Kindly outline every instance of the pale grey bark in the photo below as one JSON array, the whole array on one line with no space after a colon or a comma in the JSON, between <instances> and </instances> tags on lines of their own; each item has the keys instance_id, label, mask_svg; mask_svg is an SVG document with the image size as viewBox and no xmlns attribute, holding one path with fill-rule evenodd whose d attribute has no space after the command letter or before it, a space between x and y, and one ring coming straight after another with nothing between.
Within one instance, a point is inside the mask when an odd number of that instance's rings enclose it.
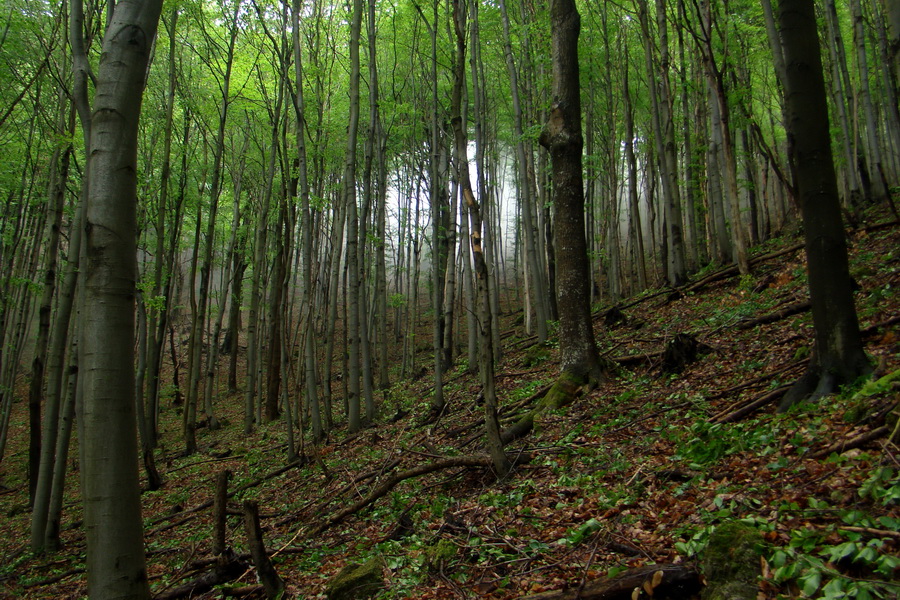
<instances>
[{"instance_id":1,"label":"pale grey bark","mask_svg":"<svg viewBox=\"0 0 900 600\"><path fill-rule=\"evenodd\" d=\"M451 98L451 124L453 128L459 184L468 210L470 222L471 248L474 256L478 298L478 312L480 324L480 372L485 411L486 444L497 476L504 477L512 467L503 451L499 428L497 400L494 378L494 359L492 349L492 327L488 281L488 269L483 247L482 226L482 207L474 195L471 184L467 153L468 144L462 116L462 98L465 87L466 24L467 20L465 0L453 0L454 29L456 34L456 50L453 86Z\"/></svg>"},{"instance_id":2,"label":"pale grey bark","mask_svg":"<svg viewBox=\"0 0 900 600\"><path fill-rule=\"evenodd\" d=\"M259 320L261 288L266 267L266 250L268 239L268 223L276 161L276 152L268 152L268 161L264 192L262 197L256 234L250 302L247 329L247 374L244 398L244 433L248 434L252 433L254 421L259 412L256 400L260 366L259 359L260 352L258 334L260 325ZM285 83L283 77L279 82L275 108L271 115L272 125L270 147L277 147L281 136L281 117Z\"/></svg>"},{"instance_id":3,"label":"pale grey bark","mask_svg":"<svg viewBox=\"0 0 900 600\"><path fill-rule=\"evenodd\" d=\"M624 97L625 137L624 142L628 175L629 221L632 252L638 285L638 291L643 291L648 285L643 234L643 226L641 221L638 190L639 184L636 158L635 153L634 112L629 84L628 50L626 45L625 54L625 66L623 70L623 93Z\"/></svg>"},{"instance_id":4,"label":"pale grey bark","mask_svg":"<svg viewBox=\"0 0 900 600\"><path fill-rule=\"evenodd\" d=\"M538 343L546 343L548 332L547 328L548 314L546 306L546 292L547 288L544 278L543 261L539 260L536 241L539 237L534 221L532 187L530 181L524 136L523 113L519 96L519 87L517 70L510 40L510 29L505 0L501 0L500 5L504 36L504 48L508 74L510 81L513 116L514 133L516 140L516 156L518 163L519 181L517 189L520 209L522 214L526 259L526 279L530 298L534 307Z\"/></svg>"},{"instance_id":5,"label":"pale grey bark","mask_svg":"<svg viewBox=\"0 0 900 600\"><path fill-rule=\"evenodd\" d=\"M312 218L310 210L310 195L307 163L305 106L303 88L303 64L300 40L300 0L292 0L292 42L296 88L294 95L294 106L296 114L297 166L298 188L300 199L300 242L303 284L301 301L304 308L303 318L305 400L309 411L313 439L317 441L323 437L323 429L319 406L316 366L315 323L311 306L315 300L313 285L313 261Z\"/></svg>"},{"instance_id":6,"label":"pale grey bark","mask_svg":"<svg viewBox=\"0 0 900 600\"><path fill-rule=\"evenodd\" d=\"M81 348L84 396L80 418L83 435L80 446L84 519L87 542L88 591L92 598L148 598L149 592L144 556L134 409L134 307L136 272L136 171L138 124L146 72L161 10L161 0L119 1L107 27L96 85L89 148L90 174L86 222L85 300Z\"/></svg>"},{"instance_id":7,"label":"pale grey bark","mask_svg":"<svg viewBox=\"0 0 900 600\"><path fill-rule=\"evenodd\" d=\"M712 242L712 253L714 260L723 264L732 261L732 247L731 238L728 233L721 181L721 165L722 129L718 102L713 89L708 85L707 89L710 108L710 118L709 122L710 138L707 153L707 189L708 209Z\"/></svg>"}]
</instances>

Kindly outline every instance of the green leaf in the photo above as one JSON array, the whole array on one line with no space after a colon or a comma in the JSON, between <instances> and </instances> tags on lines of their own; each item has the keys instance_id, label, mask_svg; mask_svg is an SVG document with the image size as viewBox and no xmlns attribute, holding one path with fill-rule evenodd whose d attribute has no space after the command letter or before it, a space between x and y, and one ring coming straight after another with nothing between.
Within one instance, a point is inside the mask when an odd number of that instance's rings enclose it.
<instances>
[{"instance_id":1,"label":"green leaf","mask_svg":"<svg viewBox=\"0 0 900 600\"><path fill-rule=\"evenodd\" d=\"M804 596L811 597L816 593L820 585L822 576L821 572L817 571L813 571L799 580L802 587L802 592Z\"/></svg>"}]
</instances>

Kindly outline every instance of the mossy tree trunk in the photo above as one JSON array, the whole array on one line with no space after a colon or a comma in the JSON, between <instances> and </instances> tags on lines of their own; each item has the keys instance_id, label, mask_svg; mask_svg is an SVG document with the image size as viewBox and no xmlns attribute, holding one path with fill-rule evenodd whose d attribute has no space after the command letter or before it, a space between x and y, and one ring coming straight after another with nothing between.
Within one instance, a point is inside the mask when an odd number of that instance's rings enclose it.
<instances>
[{"instance_id":1,"label":"mossy tree trunk","mask_svg":"<svg viewBox=\"0 0 900 600\"><path fill-rule=\"evenodd\" d=\"M554 242L556 261L556 291L559 314L559 331L561 371L565 377L571 376L589 382L599 381L602 373L594 336L590 307L590 271L585 237L584 196L582 161L583 145L578 54L577 46L580 29L580 19L574 0L552 0L551 5L553 104L549 119L541 132L540 143L549 151L551 159L555 216Z\"/></svg>"}]
</instances>

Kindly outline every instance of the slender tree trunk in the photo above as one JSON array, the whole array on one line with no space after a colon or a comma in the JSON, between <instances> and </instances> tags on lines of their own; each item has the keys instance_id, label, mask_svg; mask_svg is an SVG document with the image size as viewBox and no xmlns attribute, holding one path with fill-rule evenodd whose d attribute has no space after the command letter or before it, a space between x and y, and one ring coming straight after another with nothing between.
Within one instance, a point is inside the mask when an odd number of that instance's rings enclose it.
<instances>
[{"instance_id":1,"label":"slender tree trunk","mask_svg":"<svg viewBox=\"0 0 900 600\"><path fill-rule=\"evenodd\" d=\"M625 65L623 69L623 81L625 128L625 150L628 175L629 214L632 249L636 266L639 291L646 289L648 284L643 235L643 226L641 221L638 191L639 183L637 169L637 163L634 150L635 140L633 111L628 73L628 49L626 43L625 54Z\"/></svg>"},{"instance_id":2,"label":"slender tree trunk","mask_svg":"<svg viewBox=\"0 0 900 600\"><path fill-rule=\"evenodd\" d=\"M144 454L156 447L158 438L157 420L159 380L165 330L165 326L158 326L167 320L161 309L167 308L167 299L163 301L163 307L159 307L156 299L163 295L164 284L164 270L167 260L165 241L165 229L168 212L169 187L171 178L171 148L172 144L176 82L176 27L179 13L177 9L173 9L168 20L163 19L169 40L168 82L166 95L163 150L159 194L157 207L155 259L153 286L153 296L149 314L148 327L147 369L146 378L149 382L147 389L146 405L147 423L146 435L141 438L142 450ZM177 224L177 214L172 222Z\"/></svg>"},{"instance_id":3,"label":"slender tree trunk","mask_svg":"<svg viewBox=\"0 0 900 600\"><path fill-rule=\"evenodd\" d=\"M500 436L496 393L494 379L494 364L492 346L490 303L488 284L488 271L483 249L481 208L473 193L469 173L467 151L468 144L462 117L462 97L465 85L466 25L467 20L465 0L453 0L454 26L456 37L456 63L454 67L454 83L451 98L451 123L454 133L459 184L469 212L472 251L474 258L479 301L481 378L485 406L486 442L497 477L504 477L510 469L510 464L504 452Z\"/></svg>"},{"instance_id":4,"label":"slender tree trunk","mask_svg":"<svg viewBox=\"0 0 900 600\"><path fill-rule=\"evenodd\" d=\"M244 403L244 431L247 436L252 432L256 410L256 397L259 372L259 344L258 339L260 298L263 275L266 269L266 251L268 239L268 230L269 208L271 202L273 181L275 174L276 152L272 151L269 155L268 172L266 177L265 190L262 198L257 227L249 312L247 328L247 373ZM283 96L285 92L285 82L283 76L279 82L275 108L271 116L272 121L271 148L277 147L280 139Z\"/></svg>"},{"instance_id":5,"label":"slender tree trunk","mask_svg":"<svg viewBox=\"0 0 900 600\"><path fill-rule=\"evenodd\" d=\"M30 456L29 470L32 505L32 550L37 551L43 547L53 462L55 452L60 408L58 384L52 388L49 379L57 375L50 370L56 368L56 364L50 365L52 335L50 314L52 301L56 287L56 272L66 184L68 179L69 161L73 146L69 143L55 151L51 160L48 209L53 217L48 220L48 243L44 288L39 311L39 331L36 343L29 393L29 410L31 419L36 419L40 428L41 399L44 399L45 412L41 434L37 437L32 430L30 449L36 456ZM74 107L64 100L66 96L60 91L58 131L74 133ZM47 374L47 393L44 395L45 365ZM69 314L63 314L67 327ZM77 253L77 246L69 250ZM63 298L61 303L71 300Z\"/></svg>"},{"instance_id":6,"label":"slender tree trunk","mask_svg":"<svg viewBox=\"0 0 900 600\"><path fill-rule=\"evenodd\" d=\"M360 60L359 55L362 12L362 0L353 0L351 6L350 33L350 80L348 93L350 106L348 132L343 175L343 198L347 221L347 256L348 284L347 303L348 319L346 325L349 347L349 372L344 375L349 378L348 385L348 424L350 433L358 431L361 427L360 382L361 373L360 338L360 274L358 247L359 241L359 222L356 191L356 152L359 116L360 80Z\"/></svg>"},{"instance_id":7,"label":"slender tree trunk","mask_svg":"<svg viewBox=\"0 0 900 600\"><path fill-rule=\"evenodd\" d=\"M323 429L319 406L316 366L315 325L312 308L315 297L313 286L313 237L307 162L305 105L303 90L303 66L300 41L300 0L293 0L292 11L292 38L296 88L294 96L296 116L296 135L298 151L297 171L298 177L298 190L300 195L301 245L301 255L303 274L302 303L305 308L304 334L305 397L309 409L313 440L319 441L323 436Z\"/></svg>"},{"instance_id":8,"label":"slender tree trunk","mask_svg":"<svg viewBox=\"0 0 900 600\"><path fill-rule=\"evenodd\" d=\"M832 70L832 83L834 95L835 118L841 127L841 148L843 152L844 166L844 177L847 194L844 202L849 206L854 206L862 200L862 193L858 168L858 164L853 147L853 129L848 115L847 100L848 96L844 89L844 80L841 74L841 64L843 60L846 69L845 55L834 0L825 0L825 12L828 35L826 41L830 53ZM780 42L776 40L781 55Z\"/></svg>"},{"instance_id":9,"label":"slender tree trunk","mask_svg":"<svg viewBox=\"0 0 900 600\"><path fill-rule=\"evenodd\" d=\"M878 129L869 80L869 70L865 39L865 32L861 4L860 0L850 0L850 6L853 23L853 35L856 48L856 54L859 79L859 88L857 92L857 101L862 105L865 121L866 142L870 161L872 189L875 201L886 197L888 192L885 188L880 174L883 167L881 148L878 137Z\"/></svg>"},{"instance_id":10,"label":"slender tree trunk","mask_svg":"<svg viewBox=\"0 0 900 600\"><path fill-rule=\"evenodd\" d=\"M544 271L542 263L538 258L536 243L538 232L534 225L532 188L529 182L528 163L526 156L522 110L518 91L519 87L516 66L510 39L510 30L505 1L501 0L500 4L504 35L504 48L511 89L514 124L514 132L516 140L516 157L519 167L519 183L518 187L519 205L522 212L526 258L527 279L535 313L538 343L546 342L548 333L547 328L548 317L545 300L547 287L544 278Z\"/></svg>"}]
</instances>

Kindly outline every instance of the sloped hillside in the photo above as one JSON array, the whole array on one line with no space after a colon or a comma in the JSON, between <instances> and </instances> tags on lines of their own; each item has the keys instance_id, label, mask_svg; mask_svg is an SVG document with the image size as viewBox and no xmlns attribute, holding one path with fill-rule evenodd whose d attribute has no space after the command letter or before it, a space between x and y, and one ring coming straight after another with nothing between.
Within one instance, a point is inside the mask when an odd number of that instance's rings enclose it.
<instances>
[{"instance_id":1,"label":"sloped hillside","mask_svg":"<svg viewBox=\"0 0 900 600\"><path fill-rule=\"evenodd\" d=\"M780 239L756 249L752 279L711 267L680 290L657 290L613 307L597 306L595 323L602 351L616 366L608 379L564 409L542 415L531 433L507 445L517 465L509 477L497 482L482 455L478 380L461 369L449 373L447 412L436 420L423 423L430 391L427 376L411 384L398 383L383 395L380 423L352 437L339 426L322 446L303 446L301 464L285 467L284 424L264 424L248 439L241 434L241 399L220 399L227 424L220 431L199 430L200 454L179 456L179 409L166 405L161 466L166 486L143 496L149 571L153 591L165 598L265 597L252 563L241 511L246 500L258 502L264 543L291 598L324 598L327 583L347 564L367 564L384 586L378 598L441 598L592 597L611 576L649 565L713 568L694 556L722 553L721 547L705 551L713 533L737 522L758 533L760 559L734 558L751 565L759 597L891 598L900 595L900 449L895 442L900 366L900 228L883 216L851 232L851 271L859 285L857 307L877 376L834 397L777 415L778 397L808 362L812 332L802 251L797 239ZM17 432L3 467L0 494L0 597L77 598L84 595L84 536L79 523L77 476L72 476L65 517L64 548L59 554L32 556L28 550L27 488L23 478L27 441L23 425ZM510 313L497 383L507 426L540 398L556 375L554 346L537 347ZM214 589L185 586L215 579L213 499L217 476L226 469L231 472L224 541L230 550ZM12 418L24 424L26 407L20 400Z\"/></svg>"}]
</instances>

